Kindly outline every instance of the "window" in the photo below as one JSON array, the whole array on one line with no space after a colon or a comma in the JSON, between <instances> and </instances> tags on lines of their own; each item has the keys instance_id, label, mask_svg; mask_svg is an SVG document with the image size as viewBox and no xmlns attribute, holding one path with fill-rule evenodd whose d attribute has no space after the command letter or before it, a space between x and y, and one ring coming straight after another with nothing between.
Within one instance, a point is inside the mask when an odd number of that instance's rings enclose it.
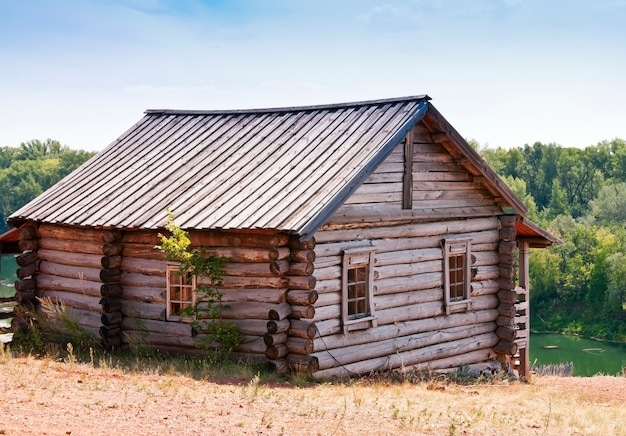
<instances>
[{"instance_id":1,"label":"window","mask_svg":"<svg viewBox=\"0 0 626 436\"><path fill-rule=\"evenodd\" d=\"M374 315L373 294L373 271L374 249L370 247L364 248L352 249L343 251L342 277L342 321L344 328L344 333L354 330L376 327L376 319Z\"/></svg>"},{"instance_id":2,"label":"window","mask_svg":"<svg viewBox=\"0 0 626 436\"><path fill-rule=\"evenodd\" d=\"M448 314L469 309L471 306L470 291L471 273L471 244L470 240L443 240L444 262L444 294L446 313Z\"/></svg>"},{"instance_id":3,"label":"window","mask_svg":"<svg viewBox=\"0 0 626 436\"><path fill-rule=\"evenodd\" d=\"M181 273L179 266L169 265L167 268L167 302L166 315L168 321L191 321L192 318L181 313L185 308L193 306L195 301L196 278L188 272Z\"/></svg>"}]
</instances>

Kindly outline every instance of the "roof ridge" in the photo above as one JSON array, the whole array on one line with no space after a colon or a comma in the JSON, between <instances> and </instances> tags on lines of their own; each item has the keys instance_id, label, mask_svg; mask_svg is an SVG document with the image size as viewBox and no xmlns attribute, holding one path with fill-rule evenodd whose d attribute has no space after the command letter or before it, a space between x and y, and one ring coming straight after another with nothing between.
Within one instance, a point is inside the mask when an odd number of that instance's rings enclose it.
<instances>
[{"instance_id":1,"label":"roof ridge","mask_svg":"<svg viewBox=\"0 0 626 436\"><path fill-rule=\"evenodd\" d=\"M243 114L266 113L293 112L330 109L337 109L351 107L414 101L432 100L427 94L422 95L361 101L341 103L286 107L246 109L212 110L188 110L166 109L149 109L144 112L148 115L157 115L161 114L172 115L192 115Z\"/></svg>"}]
</instances>

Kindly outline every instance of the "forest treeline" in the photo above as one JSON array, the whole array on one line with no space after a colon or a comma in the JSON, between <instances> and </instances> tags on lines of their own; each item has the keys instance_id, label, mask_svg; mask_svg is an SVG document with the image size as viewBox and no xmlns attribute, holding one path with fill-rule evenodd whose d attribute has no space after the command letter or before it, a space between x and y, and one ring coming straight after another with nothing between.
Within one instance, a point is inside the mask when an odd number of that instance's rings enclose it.
<instances>
[{"instance_id":1,"label":"forest treeline","mask_svg":"<svg viewBox=\"0 0 626 436\"><path fill-rule=\"evenodd\" d=\"M626 140L616 139L582 149L539 143L508 149L481 148L474 143L482 157L503 179L528 208L528 217L561 239L564 244L544 250L532 250L530 262L531 306L531 324L534 330L557 331L626 342Z\"/></svg>"},{"instance_id":2,"label":"forest treeline","mask_svg":"<svg viewBox=\"0 0 626 436\"><path fill-rule=\"evenodd\" d=\"M73 150L52 139L42 140L35 139L27 142L21 143L19 147L0 147L0 234L7 230L6 218L12 213L46 190L95 154L96 153L79 150Z\"/></svg>"},{"instance_id":3,"label":"forest treeline","mask_svg":"<svg viewBox=\"0 0 626 436\"><path fill-rule=\"evenodd\" d=\"M560 331L626 342L626 140L616 139L582 149L539 143L508 149L481 148L476 142L472 143L484 159L505 181L527 206L529 218L560 238L564 244L543 250L532 250L530 271L532 327L537 330ZM44 141L34 140L23 143L18 147L0 147L0 232L6 231L6 217L51 186L95 154L62 146L58 141L48 139Z\"/></svg>"}]
</instances>

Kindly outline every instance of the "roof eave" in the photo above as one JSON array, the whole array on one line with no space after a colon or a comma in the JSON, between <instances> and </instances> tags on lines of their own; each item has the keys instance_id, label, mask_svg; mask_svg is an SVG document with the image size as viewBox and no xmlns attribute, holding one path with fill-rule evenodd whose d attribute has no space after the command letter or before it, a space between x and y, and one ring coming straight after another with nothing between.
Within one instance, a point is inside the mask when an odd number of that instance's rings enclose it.
<instances>
[{"instance_id":1,"label":"roof eave","mask_svg":"<svg viewBox=\"0 0 626 436\"><path fill-rule=\"evenodd\" d=\"M562 245L563 241L527 218L523 217L516 223L516 232L518 235L518 239L526 241L531 248L545 248L554 245Z\"/></svg>"},{"instance_id":2,"label":"roof eave","mask_svg":"<svg viewBox=\"0 0 626 436\"><path fill-rule=\"evenodd\" d=\"M424 120L427 125L434 131L433 136L433 140L442 145L449 150L452 148L458 151L462 158L466 159L465 166L474 169L474 174L484 177L484 184L491 192L499 197L503 208L510 207L519 215L526 216L527 208L522 202L511 190L506 184L465 140L431 103L428 103L428 112Z\"/></svg>"}]
</instances>

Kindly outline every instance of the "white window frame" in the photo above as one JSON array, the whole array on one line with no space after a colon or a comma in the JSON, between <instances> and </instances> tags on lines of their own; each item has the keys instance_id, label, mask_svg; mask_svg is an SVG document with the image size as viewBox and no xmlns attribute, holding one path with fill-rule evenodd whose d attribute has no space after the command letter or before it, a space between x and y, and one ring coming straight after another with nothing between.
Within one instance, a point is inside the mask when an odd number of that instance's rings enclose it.
<instances>
[{"instance_id":1,"label":"white window frame","mask_svg":"<svg viewBox=\"0 0 626 436\"><path fill-rule=\"evenodd\" d=\"M191 276L191 283L187 284L180 283L181 287L185 286L191 289L191 299L178 299L176 300L172 299L172 276L175 275L181 278L180 271L180 265L176 264L169 264L166 268L166 321L190 322L194 321L194 317L178 315L175 313L172 307L173 304L189 304L193 306L195 303L197 283L196 276Z\"/></svg>"},{"instance_id":2,"label":"white window frame","mask_svg":"<svg viewBox=\"0 0 626 436\"><path fill-rule=\"evenodd\" d=\"M444 293L444 303L446 314L470 310L472 304L471 293L471 282L472 278L471 267L472 260L471 247L471 239L448 239L442 241L443 255L443 271ZM452 283L450 261L451 257L459 257L464 255L462 270L462 296L452 298L451 293L451 289L456 283ZM456 285L460 284L457 281Z\"/></svg>"},{"instance_id":3,"label":"white window frame","mask_svg":"<svg viewBox=\"0 0 626 436\"><path fill-rule=\"evenodd\" d=\"M360 248L346 249L342 251L342 303L341 310L344 333L351 331L377 327L377 319L375 315L373 290L374 277L373 270L375 249L372 247L364 247ZM349 288L357 284L349 280L349 271L359 269L366 268L364 295L356 297L360 300L365 298L365 310L361 313L355 315L349 313L349 305L354 302L354 297L349 299Z\"/></svg>"}]
</instances>

